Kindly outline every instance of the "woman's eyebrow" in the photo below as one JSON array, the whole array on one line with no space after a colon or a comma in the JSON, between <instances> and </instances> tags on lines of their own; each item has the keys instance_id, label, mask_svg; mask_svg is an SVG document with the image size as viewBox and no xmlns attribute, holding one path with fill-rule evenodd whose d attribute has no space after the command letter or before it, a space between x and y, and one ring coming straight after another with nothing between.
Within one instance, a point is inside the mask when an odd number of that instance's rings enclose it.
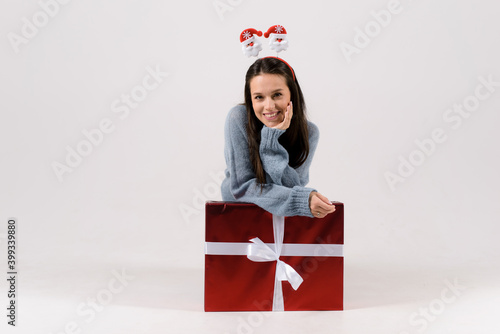
<instances>
[{"instance_id":1,"label":"woman's eyebrow","mask_svg":"<svg viewBox=\"0 0 500 334\"><path fill-rule=\"evenodd\" d=\"M283 88L279 88L277 89L272 91L272 93L278 92L283 90ZM256 92L252 93L252 95L261 95L263 94L259 92Z\"/></svg>"}]
</instances>

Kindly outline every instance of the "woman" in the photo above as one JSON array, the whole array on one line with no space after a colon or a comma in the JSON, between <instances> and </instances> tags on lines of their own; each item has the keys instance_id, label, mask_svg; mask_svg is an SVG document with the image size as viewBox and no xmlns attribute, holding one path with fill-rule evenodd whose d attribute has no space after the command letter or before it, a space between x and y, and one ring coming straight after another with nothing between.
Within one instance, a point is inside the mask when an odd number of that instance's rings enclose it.
<instances>
[{"instance_id":1,"label":"woman","mask_svg":"<svg viewBox=\"0 0 500 334\"><path fill-rule=\"evenodd\" d=\"M225 127L225 158L227 166L226 175L221 187L223 200L253 203L274 214L282 216L305 216L322 218L336 210L329 200L314 189L305 187L309 180L309 169L319 137L319 129L306 119L304 98L292 68L284 61L275 57L266 57L257 60L247 71L245 85L245 104L232 108L227 117Z\"/></svg>"}]
</instances>

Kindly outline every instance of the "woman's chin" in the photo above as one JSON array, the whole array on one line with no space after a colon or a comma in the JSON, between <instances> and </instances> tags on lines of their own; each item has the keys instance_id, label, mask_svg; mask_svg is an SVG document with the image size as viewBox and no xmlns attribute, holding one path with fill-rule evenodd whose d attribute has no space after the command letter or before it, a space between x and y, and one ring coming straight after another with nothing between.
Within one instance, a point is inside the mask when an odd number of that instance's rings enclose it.
<instances>
[{"instance_id":1,"label":"woman's chin","mask_svg":"<svg viewBox=\"0 0 500 334\"><path fill-rule=\"evenodd\" d=\"M266 126L267 127L271 127L269 128L275 127L281 123L282 121L282 120L280 121L267 121L264 123Z\"/></svg>"}]
</instances>

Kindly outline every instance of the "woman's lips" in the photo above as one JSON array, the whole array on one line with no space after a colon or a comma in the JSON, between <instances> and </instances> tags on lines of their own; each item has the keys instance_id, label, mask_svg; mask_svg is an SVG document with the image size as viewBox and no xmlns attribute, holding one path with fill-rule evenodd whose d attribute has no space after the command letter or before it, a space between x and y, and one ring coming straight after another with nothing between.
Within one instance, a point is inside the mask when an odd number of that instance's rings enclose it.
<instances>
[{"instance_id":1,"label":"woman's lips","mask_svg":"<svg viewBox=\"0 0 500 334\"><path fill-rule=\"evenodd\" d=\"M263 116L268 120L273 120L277 119L278 116L280 112L278 111L270 113L264 113Z\"/></svg>"}]
</instances>

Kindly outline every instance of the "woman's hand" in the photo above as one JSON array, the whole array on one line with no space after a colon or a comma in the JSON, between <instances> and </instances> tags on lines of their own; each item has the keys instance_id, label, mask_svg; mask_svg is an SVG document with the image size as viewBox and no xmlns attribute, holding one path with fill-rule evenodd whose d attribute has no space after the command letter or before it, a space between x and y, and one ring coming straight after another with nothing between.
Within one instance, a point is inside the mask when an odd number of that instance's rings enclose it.
<instances>
[{"instance_id":1,"label":"woman's hand","mask_svg":"<svg viewBox=\"0 0 500 334\"><path fill-rule=\"evenodd\" d=\"M293 106L291 100L288 104L288 105L285 112L285 116L283 122L280 123L276 126L271 128L273 128L283 130L285 130L289 128L293 114Z\"/></svg>"},{"instance_id":2,"label":"woman's hand","mask_svg":"<svg viewBox=\"0 0 500 334\"><path fill-rule=\"evenodd\" d=\"M323 218L327 215L335 211L335 205L331 204L331 202L324 196L317 192L314 191L309 194L309 204L311 212L315 218Z\"/></svg>"}]
</instances>

